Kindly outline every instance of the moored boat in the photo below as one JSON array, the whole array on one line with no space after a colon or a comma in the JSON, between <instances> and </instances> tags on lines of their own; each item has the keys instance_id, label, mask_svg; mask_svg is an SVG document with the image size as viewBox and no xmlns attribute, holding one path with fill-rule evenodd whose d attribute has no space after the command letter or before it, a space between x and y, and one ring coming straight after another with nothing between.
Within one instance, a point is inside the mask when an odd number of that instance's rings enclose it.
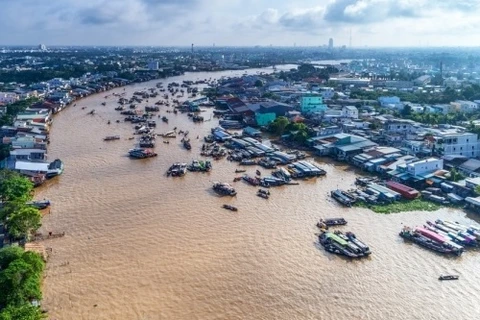
<instances>
[{"instance_id":1,"label":"moored boat","mask_svg":"<svg viewBox=\"0 0 480 320\"><path fill-rule=\"evenodd\" d=\"M331 226L335 226L346 225L347 223L347 221L343 218L328 218L326 219L320 219L318 223L317 222L317 227L322 228L327 228Z\"/></svg>"},{"instance_id":2,"label":"moored boat","mask_svg":"<svg viewBox=\"0 0 480 320\"><path fill-rule=\"evenodd\" d=\"M130 149L129 152L129 156L132 158L141 159L155 157L157 156L157 153L154 152L150 149L140 148L136 148L134 149Z\"/></svg>"}]
</instances>

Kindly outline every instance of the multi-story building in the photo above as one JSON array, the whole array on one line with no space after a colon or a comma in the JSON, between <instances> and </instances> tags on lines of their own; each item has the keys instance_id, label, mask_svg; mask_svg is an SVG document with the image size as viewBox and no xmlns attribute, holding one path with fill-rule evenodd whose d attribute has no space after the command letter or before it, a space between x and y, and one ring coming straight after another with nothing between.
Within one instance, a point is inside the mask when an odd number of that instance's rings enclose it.
<instances>
[{"instance_id":1,"label":"multi-story building","mask_svg":"<svg viewBox=\"0 0 480 320\"><path fill-rule=\"evenodd\" d=\"M358 109L354 106L344 106L342 109L342 115L347 118L358 119Z\"/></svg>"},{"instance_id":2,"label":"multi-story building","mask_svg":"<svg viewBox=\"0 0 480 320\"><path fill-rule=\"evenodd\" d=\"M8 104L13 103L19 100L19 96L15 93L11 92L1 93L0 91L0 103L4 104Z\"/></svg>"},{"instance_id":3,"label":"multi-story building","mask_svg":"<svg viewBox=\"0 0 480 320\"><path fill-rule=\"evenodd\" d=\"M434 158L427 158L429 159L425 159L409 163L405 165L406 167L406 172L413 176L420 176L437 171L443 169L443 161L442 159Z\"/></svg>"},{"instance_id":4,"label":"multi-story building","mask_svg":"<svg viewBox=\"0 0 480 320\"><path fill-rule=\"evenodd\" d=\"M435 135L433 140L434 146L434 152L438 154L443 156L456 155L465 156L471 158L480 156L480 147L477 133L465 132L440 132Z\"/></svg>"},{"instance_id":5,"label":"multi-story building","mask_svg":"<svg viewBox=\"0 0 480 320\"><path fill-rule=\"evenodd\" d=\"M449 103L451 107L450 112L461 112L470 113L476 111L478 108L478 104L474 102L470 101L458 100L454 102Z\"/></svg>"},{"instance_id":6,"label":"multi-story building","mask_svg":"<svg viewBox=\"0 0 480 320\"><path fill-rule=\"evenodd\" d=\"M301 97L300 104L300 108L301 112L305 114L314 113L325 112L323 111L327 110L327 105L323 103L323 97L320 95L305 95Z\"/></svg>"}]
</instances>

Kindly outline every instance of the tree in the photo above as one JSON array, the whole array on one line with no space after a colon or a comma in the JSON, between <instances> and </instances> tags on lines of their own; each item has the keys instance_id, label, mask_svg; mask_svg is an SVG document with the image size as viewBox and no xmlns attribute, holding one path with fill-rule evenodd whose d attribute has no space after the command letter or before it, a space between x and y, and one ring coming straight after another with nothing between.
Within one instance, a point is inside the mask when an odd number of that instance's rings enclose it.
<instances>
[{"instance_id":1,"label":"tree","mask_svg":"<svg viewBox=\"0 0 480 320\"><path fill-rule=\"evenodd\" d=\"M6 269L11 262L17 259L21 258L24 252L22 248L17 246L10 246L4 248L0 250L0 270Z\"/></svg>"},{"instance_id":2,"label":"tree","mask_svg":"<svg viewBox=\"0 0 480 320\"><path fill-rule=\"evenodd\" d=\"M450 171L449 178L450 181L452 181L456 182L463 179L464 177L463 175L454 168L453 167Z\"/></svg>"},{"instance_id":3,"label":"tree","mask_svg":"<svg viewBox=\"0 0 480 320\"><path fill-rule=\"evenodd\" d=\"M474 190L476 192L474 193L480 194L480 185L477 185Z\"/></svg>"},{"instance_id":4,"label":"tree","mask_svg":"<svg viewBox=\"0 0 480 320\"><path fill-rule=\"evenodd\" d=\"M7 217L7 221L8 231L10 235L16 238L20 238L28 235L30 231L38 229L41 225L41 215L38 209L28 206L19 204L14 211L9 213Z\"/></svg>"},{"instance_id":5,"label":"tree","mask_svg":"<svg viewBox=\"0 0 480 320\"><path fill-rule=\"evenodd\" d=\"M403 117L409 117L412 113L412 107L408 104L406 104L400 113Z\"/></svg>"},{"instance_id":6,"label":"tree","mask_svg":"<svg viewBox=\"0 0 480 320\"><path fill-rule=\"evenodd\" d=\"M254 87L262 87L263 86L263 82L260 80L256 80L254 85L256 86Z\"/></svg>"},{"instance_id":7,"label":"tree","mask_svg":"<svg viewBox=\"0 0 480 320\"><path fill-rule=\"evenodd\" d=\"M33 197L32 193L33 187L33 183L26 178L21 176L13 171L7 170L0 170L0 199L2 202L19 201L25 202L30 201Z\"/></svg>"},{"instance_id":8,"label":"tree","mask_svg":"<svg viewBox=\"0 0 480 320\"><path fill-rule=\"evenodd\" d=\"M277 118L271 123L270 122L269 129L270 131L278 135L282 135L289 124L289 122L288 118L282 116Z\"/></svg>"},{"instance_id":9,"label":"tree","mask_svg":"<svg viewBox=\"0 0 480 320\"><path fill-rule=\"evenodd\" d=\"M4 309L0 312L0 320L15 320L19 319L26 320L39 320L46 319L46 314L42 313L39 307L36 307L30 304L24 304L20 306L9 306Z\"/></svg>"}]
</instances>

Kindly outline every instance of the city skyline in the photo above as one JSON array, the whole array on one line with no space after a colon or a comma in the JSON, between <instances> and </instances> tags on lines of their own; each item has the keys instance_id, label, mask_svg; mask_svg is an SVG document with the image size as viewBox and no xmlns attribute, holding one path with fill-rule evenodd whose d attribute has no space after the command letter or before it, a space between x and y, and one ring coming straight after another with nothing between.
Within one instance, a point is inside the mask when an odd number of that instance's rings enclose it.
<instances>
[{"instance_id":1,"label":"city skyline","mask_svg":"<svg viewBox=\"0 0 480 320\"><path fill-rule=\"evenodd\" d=\"M114 2L101 0L65 0L59 3L42 0L3 0L2 5L2 18L0 22L0 37L3 45L37 45L42 42L48 46L56 45L171 46L187 46L190 42L198 46L212 46L213 42L218 46L294 46L322 46L328 43L329 38L335 39L335 47L347 46L362 47L475 46L476 34L479 28L476 24L476 17L480 10L480 3L464 0L446 0L439 3L433 0L329 0L322 1L304 0L293 3L285 0L274 1L236 0L229 1L211 0L119 0Z\"/></svg>"}]
</instances>

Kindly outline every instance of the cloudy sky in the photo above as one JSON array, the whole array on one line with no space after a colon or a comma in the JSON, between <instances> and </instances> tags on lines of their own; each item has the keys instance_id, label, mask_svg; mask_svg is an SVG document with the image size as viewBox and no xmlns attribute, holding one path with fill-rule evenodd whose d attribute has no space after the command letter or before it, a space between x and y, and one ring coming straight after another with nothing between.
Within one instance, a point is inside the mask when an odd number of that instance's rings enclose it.
<instances>
[{"instance_id":1,"label":"cloudy sky","mask_svg":"<svg viewBox=\"0 0 480 320\"><path fill-rule=\"evenodd\" d=\"M478 46L480 41L480 0L180 0L0 0L0 45L19 45L44 43L48 45L176 45L187 46L191 43L198 45L210 45L249 46L253 45L314 46L326 44L331 36L337 45L348 45L351 31L353 46Z\"/></svg>"}]
</instances>

